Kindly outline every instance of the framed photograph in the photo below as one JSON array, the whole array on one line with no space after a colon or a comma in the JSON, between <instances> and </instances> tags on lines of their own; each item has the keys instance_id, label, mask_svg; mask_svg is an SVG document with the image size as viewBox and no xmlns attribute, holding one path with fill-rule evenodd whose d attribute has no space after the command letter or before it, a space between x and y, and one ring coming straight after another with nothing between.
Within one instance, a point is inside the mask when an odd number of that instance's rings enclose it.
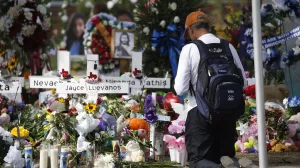
<instances>
[{"instance_id":1,"label":"framed photograph","mask_svg":"<svg viewBox=\"0 0 300 168\"><path fill-rule=\"evenodd\" d=\"M111 53L113 57L118 58L131 59L132 57L132 51L134 47L135 41L135 36L134 32L130 31L122 30L115 30L112 32L112 36Z\"/></svg>"}]
</instances>

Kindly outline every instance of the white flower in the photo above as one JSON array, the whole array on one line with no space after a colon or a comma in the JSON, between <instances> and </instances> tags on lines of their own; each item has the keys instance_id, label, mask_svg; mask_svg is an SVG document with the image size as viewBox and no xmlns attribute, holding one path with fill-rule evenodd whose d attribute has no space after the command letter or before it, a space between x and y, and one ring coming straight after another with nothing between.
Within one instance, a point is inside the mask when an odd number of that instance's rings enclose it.
<instances>
[{"instance_id":1,"label":"white flower","mask_svg":"<svg viewBox=\"0 0 300 168\"><path fill-rule=\"evenodd\" d=\"M137 10L135 9L134 8L133 13L137 13Z\"/></svg>"},{"instance_id":2,"label":"white flower","mask_svg":"<svg viewBox=\"0 0 300 168\"><path fill-rule=\"evenodd\" d=\"M294 47L293 50L295 55L299 55L300 53L300 47L298 45L295 49Z\"/></svg>"},{"instance_id":3,"label":"white flower","mask_svg":"<svg viewBox=\"0 0 300 168\"><path fill-rule=\"evenodd\" d=\"M151 8L151 12L158 14L159 12L157 8L153 7Z\"/></svg>"},{"instance_id":4,"label":"white flower","mask_svg":"<svg viewBox=\"0 0 300 168\"><path fill-rule=\"evenodd\" d=\"M147 35L149 35L150 30L149 27L144 27L143 32Z\"/></svg>"},{"instance_id":5,"label":"white flower","mask_svg":"<svg viewBox=\"0 0 300 168\"><path fill-rule=\"evenodd\" d=\"M152 70L154 70L154 73L158 73L159 72L159 68L156 67Z\"/></svg>"},{"instance_id":6,"label":"white flower","mask_svg":"<svg viewBox=\"0 0 300 168\"><path fill-rule=\"evenodd\" d=\"M136 3L138 1L136 0L130 0L131 3Z\"/></svg>"},{"instance_id":7,"label":"white flower","mask_svg":"<svg viewBox=\"0 0 300 168\"><path fill-rule=\"evenodd\" d=\"M238 127L235 129L240 131L240 135L247 135L248 133L248 123L242 124L244 123L239 122L239 127Z\"/></svg>"},{"instance_id":8,"label":"white flower","mask_svg":"<svg viewBox=\"0 0 300 168\"><path fill-rule=\"evenodd\" d=\"M18 6L22 6L26 4L27 0L18 0Z\"/></svg>"},{"instance_id":9,"label":"white flower","mask_svg":"<svg viewBox=\"0 0 300 168\"><path fill-rule=\"evenodd\" d=\"M63 35L65 34L65 30L63 28L61 31L62 36Z\"/></svg>"},{"instance_id":10,"label":"white flower","mask_svg":"<svg viewBox=\"0 0 300 168\"><path fill-rule=\"evenodd\" d=\"M114 69L115 67L115 66L112 62L110 65L110 69Z\"/></svg>"},{"instance_id":11,"label":"white flower","mask_svg":"<svg viewBox=\"0 0 300 168\"><path fill-rule=\"evenodd\" d=\"M92 8L94 5L89 1L88 0L85 4L85 7L88 8Z\"/></svg>"},{"instance_id":12,"label":"white flower","mask_svg":"<svg viewBox=\"0 0 300 168\"><path fill-rule=\"evenodd\" d=\"M6 18L2 17L0 19L0 31L4 31L5 29L5 25L4 27L5 23L5 19Z\"/></svg>"},{"instance_id":13,"label":"white flower","mask_svg":"<svg viewBox=\"0 0 300 168\"><path fill-rule=\"evenodd\" d=\"M156 48L153 46L151 47L152 51L156 51Z\"/></svg>"},{"instance_id":14,"label":"white flower","mask_svg":"<svg viewBox=\"0 0 300 168\"><path fill-rule=\"evenodd\" d=\"M114 21L110 20L109 23L109 24L111 27L114 23Z\"/></svg>"},{"instance_id":15,"label":"white flower","mask_svg":"<svg viewBox=\"0 0 300 168\"><path fill-rule=\"evenodd\" d=\"M180 18L177 16L175 16L174 19L174 23L179 23L180 22Z\"/></svg>"},{"instance_id":16,"label":"white flower","mask_svg":"<svg viewBox=\"0 0 300 168\"><path fill-rule=\"evenodd\" d=\"M140 21L139 17L134 17L135 22L136 21Z\"/></svg>"},{"instance_id":17,"label":"white flower","mask_svg":"<svg viewBox=\"0 0 300 168\"><path fill-rule=\"evenodd\" d=\"M249 28L247 29L246 30L244 34L246 35L244 36L252 36L252 30L253 29Z\"/></svg>"},{"instance_id":18,"label":"white flower","mask_svg":"<svg viewBox=\"0 0 300 168\"><path fill-rule=\"evenodd\" d=\"M288 11L289 9L289 7L285 4L285 0L273 0L273 2L275 5L274 9L276 9L284 11Z\"/></svg>"},{"instance_id":19,"label":"white flower","mask_svg":"<svg viewBox=\"0 0 300 168\"><path fill-rule=\"evenodd\" d=\"M23 45L23 38L21 34L19 32L17 35L17 39L20 45Z\"/></svg>"},{"instance_id":20,"label":"white flower","mask_svg":"<svg viewBox=\"0 0 300 168\"><path fill-rule=\"evenodd\" d=\"M112 9L115 4L113 1L108 1L107 3L107 7L108 9Z\"/></svg>"},{"instance_id":21,"label":"white flower","mask_svg":"<svg viewBox=\"0 0 300 168\"><path fill-rule=\"evenodd\" d=\"M22 9L18 6L15 6L11 7L8 11L8 16L12 18L18 17Z\"/></svg>"},{"instance_id":22,"label":"white flower","mask_svg":"<svg viewBox=\"0 0 300 168\"><path fill-rule=\"evenodd\" d=\"M61 19L63 22L67 22L68 18L68 16L67 15L63 15L61 18Z\"/></svg>"},{"instance_id":23,"label":"white flower","mask_svg":"<svg viewBox=\"0 0 300 168\"><path fill-rule=\"evenodd\" d=\"M110 67L106 64L104 66L105 71L106 70Z\"/></svg>"},{"instance_id":24,"label":"white flower","mask_svg":"<svg viewBox=\"0 0 300 168\"><path fill-rule=\"evenodd\" d=\"M268 23L264 25L271 28L275 28L275 26L273 24L269 23Z\"/></svg>"},{"instance_id":25,"label":"white flower","mask_svg":"<svg viewBox=\"0 0 300 168\"><path fill-rule=\"evenodd\" d=\"M173 10L174 12L177 8L177 4L174 2L170 3L169 4L169 8Z\"/></svg>"},{"instance_id":26,"label":"white flower","mask_svg":"<svg viewBox=\"0 0 300 168\"><path fill-rule=\"evenodd\" d=\"M39 5L38 4L37 9L41 14L45 15L47 12L47 10L45 6L43 5Z\"/></svg>"},{"instance_id":27,"label":"white flower","mask_svg":"<svg viewBox=\"0 0 300 168\"><path fill-rule=\"evenodd\" d=\"M124 27L123 30L128 30L128 28L126 27Z\"/></svg>"},{"instance_id":28,"label":"white flower","mask_svg":"<svg viewBox=\"0 0 300 168\"><path fill-rule=\"evenodd\" d=\"M30 12L25 12L24 14L26 19L30 21L32 20L32 13Z\"/></svg>"},{"instance_id":29,"label":"white flower","mask_svg":"<svg viewBox=\"0 0 300 168\"><path fill-rule=\"evenodd\" d=\"M64 2L61 7L62 9L66 8L68 4L66 3L68 2Z\"/></svg>"},{"instance_id":30,"label":"white flower","mask_svg":"<svg viewBox=\"0 0 300 168\"><path fill-rule=\"evenodd\" d=\"M116 28L119 29L121 29L121 24L118 24Z\"/></svg>"},{"instance_id":31,"label":"white flower","mask_svg":"<svg viewBox=\"0 0 300 168\"><path fill-rule=\"evenodd\" d=\"M23 35L28 37L33 34L36 29L37 26L35 25L25 25L24 27L23 25L22 32Z\"/></svg>"},{"instance_id":32,"label":"white flower","mask_svg":"<svg viewBox=\"0 0 300 168\"><path fill-rule=\"evenodd\" d=\"M167 21L163 20L160 22L160 26L162 26L164 28L166 24L166 22Z\"/></svg>"},{"instance_id":33,"label":"white flower","mask_svg":"<svg viewBox=\"0 0 300 168\"><path fill-rule=\"evenodd\" d=\"M61 48L65 48L66 47L66 43L67 42L64 41L60 42L60 46Z\"/></svg>"},{"instance_id":34,"label":"white flower","mask_svg":"<svg viewBox=\"0 0 300 168\"><path fill-rule=\"evenodd\" d=\"M50 18L44 18L43 25L42 23L43 30L48 30L50 28L51 24Z\"/></svg>"}]
</instances>

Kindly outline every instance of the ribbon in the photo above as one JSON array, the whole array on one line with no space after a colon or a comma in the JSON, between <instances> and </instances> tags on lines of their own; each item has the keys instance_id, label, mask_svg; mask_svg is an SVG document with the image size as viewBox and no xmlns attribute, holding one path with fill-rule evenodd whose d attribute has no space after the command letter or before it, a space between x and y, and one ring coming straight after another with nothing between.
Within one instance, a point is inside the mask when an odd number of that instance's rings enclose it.
<instances>
[{"instance_id":1,"label":"ribbon","mask_svg":"<svg viewBox=\"0 0 300 168\"><path fill-rule=\"evenodd\" d=\"M185 141L185 136L182 136L177 139L176 138L175 136L169 135L164 135L163 140L163 141L167 143L167 147L169 148L173 148L178 150L178 152L182 152L186 150Z\"/></svg>"},{"instance_id":2,"label":"ribbon","mask_svg":"<svg viewBox=\"0 0 300 168\"><path fill-rule=\"evenodd\" d=\"M166 56L169 56L170 62L172 69L172 74L174 78L176 77L178 64L177 63L177 58L180 54L182 48L184 44L184 40L183 35L184 31L184 27L183 25L177 26L175 24L171 24L167 26L167 30L165 31L160 31L156 29L153 30L152 37L152 46L156 48L159 53Z\"/></svg>"},{"instance_id":3,"label":"ribbon","mask_svg":"<svg viewBox=\"0 0 300 168\"><path fill-rule=\"evenodd\" d=\"M39 49L37 49L37 50L30 53L30 58L31 74L34 75L35 73L35 68L38 73L41 67L41 65L40 54Z\"/></svg>"},{"instance_id":4,"label":"ribbon","mask_svg":"<svg viewBox=\"0 0 300 168\"><path fill-rule=\"evenodd\" d=\"M105 26L100 19L96 16L92 18L92 22L96 25L98 32L99 30L100 35L104 37L104 39L109 46L111 43L111 38L110 33L106 30Z\"/></svg>"}]
</instances>

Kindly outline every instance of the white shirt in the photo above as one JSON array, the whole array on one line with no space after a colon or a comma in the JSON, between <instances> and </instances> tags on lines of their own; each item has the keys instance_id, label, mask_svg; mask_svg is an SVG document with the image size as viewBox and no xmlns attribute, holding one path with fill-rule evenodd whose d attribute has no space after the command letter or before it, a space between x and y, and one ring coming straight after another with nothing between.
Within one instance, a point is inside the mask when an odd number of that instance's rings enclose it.
<instances>
[{"instance_id":1,"label":"white shirt","mask_svg":"<svg viewBox=\"0 0 300 168\"><path fill-rule=\"evenodd\" d=\"M191 43L192 44L188 44L183 47L180 55L177 73L175 80L174 88L178 96L179 95L183 95L187 93L188 93L187 97L188 101L187 107L187 111L189 111L198 105L196 103L195 97L191 95L189 91L190 82L190 80L194 88L195 91L196 89L196 83L198 75L198 67L200 59L200 54L198 48L195 44ZM229 46L234 59L234 61L238 68L240 68L242 72L244 80L244 87L246 86L247 82L243 67L238 55L234 47L230 44ZM215 43L220 43L220 39L215 36L212 34L208 33L198 38L198 40L200 40L206 44Z\"/></svg>"}]
</instances>

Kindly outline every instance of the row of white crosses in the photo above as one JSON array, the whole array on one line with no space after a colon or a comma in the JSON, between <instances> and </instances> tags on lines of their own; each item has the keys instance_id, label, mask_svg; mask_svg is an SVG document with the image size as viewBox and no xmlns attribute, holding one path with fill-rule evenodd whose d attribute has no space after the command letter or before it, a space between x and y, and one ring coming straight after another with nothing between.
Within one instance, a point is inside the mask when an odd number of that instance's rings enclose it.
<instances>
[{"instance_id":1,"label":"row of white crosses","mask_svg":"<svg viewBox=\"0 0 300 168\"><path fill-rule=\"evenodd\" d=\"M132 92L137 90L141 91L142 88L170 88L170 78L148 78L144 80L140 80L130 77L101 77L102 82L94 84L87 83L83 77L79 77L77 81L72 81L61 80L56 76L30 76L30 88L56 88L56 92L62 96L72 93L73 94L87 94L88 100L95 101L97 100L99 94L130 94L129 87ZM87 55L87 64L86 79L97 79L99 73L98 68L99 59L98 55ZM57 58L58 64L57 69L58 73L70 73L70 53L67 51L58 51ZM132 72L142 71L142 52L133 52L132 61ZM155 145L155 128L154 124L150 124L150 140L153 147L158 146L163 146L161 141L159 145ZM158 115L158 121L170 121L170 117ZM154 159L154 151L152 148L150 151L150 157ZM156 96L152 98L155 100L154 105L156 104ZM102 89L106 87L107 88L111 88L112 90ZM138 116L139 118L143 118L143 116Z\"/></svg>"}]
</instances>

